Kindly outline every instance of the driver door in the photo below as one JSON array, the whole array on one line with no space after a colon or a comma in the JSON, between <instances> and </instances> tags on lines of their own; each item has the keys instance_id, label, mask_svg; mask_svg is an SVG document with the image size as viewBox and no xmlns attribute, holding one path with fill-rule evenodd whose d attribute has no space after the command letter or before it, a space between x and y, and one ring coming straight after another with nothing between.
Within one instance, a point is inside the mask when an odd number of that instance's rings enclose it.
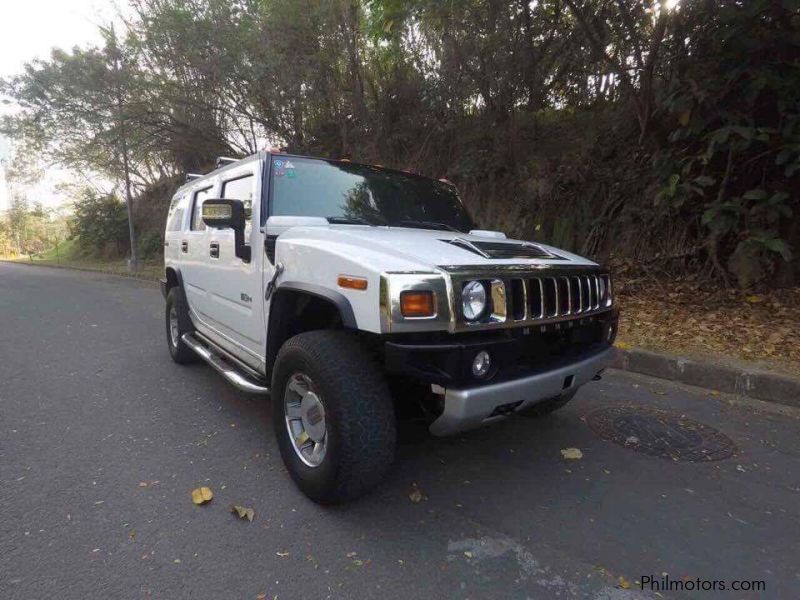
<instances>
[{"instance_id":1,"label":"driver door","mask_svg":"<svg viewBox=\"0 0 800 600\"><path fill-rule=\"evenodd\" d=\"M264 257L262 235L258 227L252 228L253 221L258 222L259 199L261 191L261 161L254 160L220 174L219 197L243 201L246 211L245 242L250 244L252 249L250 263L235 256L234 232L230 229L209 228L208 245L205 249L208 255L209 272L206 316L215 342L232 352L244 362L258 370L262 369L266 347L266 329L264 319L262 271L264 267Z\"/></svg>"}]
</instances>

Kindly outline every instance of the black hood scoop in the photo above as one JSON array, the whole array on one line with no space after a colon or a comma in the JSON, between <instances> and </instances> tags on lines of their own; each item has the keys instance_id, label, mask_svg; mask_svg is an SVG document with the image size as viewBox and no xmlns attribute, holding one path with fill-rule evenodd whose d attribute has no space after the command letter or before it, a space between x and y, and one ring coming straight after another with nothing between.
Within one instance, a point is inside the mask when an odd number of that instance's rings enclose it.
<instances>
[{"instance_id":1,"label":"black hood scoop","mask_svg":"<svg viewBox=\"0 0 800 600\"><path fill-rule=\"evenodd\" d=\"M564 258L548 251L537 245L531 243L483 241L473 241L462 238L455 238L450 240L440 240L446 243L457 246L487 259L515 259L519 258L530 259L554 259L563 260Z\"/></svg>"}]
</instances>

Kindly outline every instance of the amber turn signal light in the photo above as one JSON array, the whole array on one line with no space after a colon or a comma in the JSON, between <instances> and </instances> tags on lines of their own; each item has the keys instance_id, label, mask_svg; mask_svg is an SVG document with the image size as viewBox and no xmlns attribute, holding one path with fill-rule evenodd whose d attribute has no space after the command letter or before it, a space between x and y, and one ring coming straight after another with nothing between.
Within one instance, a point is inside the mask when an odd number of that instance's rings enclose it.
<instances>
[{"instance_id":1,"label":"amber turn signal light","mask_svg":"<svg viewBox=\"0 0 800 600\"><path fill-rule=\"evenodd\" d=\"M362 291L367 289L368 284L367 280L363 278L340 275L337 281L339 287L358 290Z\"/></svg>"},{"instance_id":2,"label":"amber turn signal light","mask_svg":"<svg viewBox=\"0 0 800 600\"><path fill-rule=\"evenodd\" d=\"M432 291L405 291L400 293L400 302L401 314L405 317L430 317L435 315L434 296Z\"/></svg>"}]
</instances>

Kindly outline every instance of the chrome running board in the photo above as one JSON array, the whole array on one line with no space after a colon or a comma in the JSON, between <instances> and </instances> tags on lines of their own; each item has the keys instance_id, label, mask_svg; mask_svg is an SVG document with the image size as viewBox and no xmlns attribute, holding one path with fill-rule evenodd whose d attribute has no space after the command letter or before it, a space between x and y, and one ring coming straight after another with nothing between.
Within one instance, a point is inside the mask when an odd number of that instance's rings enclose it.
<instances>
[{"instance_id":1,"label":"chrome running board","mask_svg":"<svg viewBox=\"0 0 800 600\"><path fill-rule=\"evenodd\" d=\"M181 336L182 341L199 356L221 374L227 380L233 385L242 391L255 394L269 394L269 388L264 386L243 374L223 358L201 342L190 333L186 333Z\"/></svg>"}]
</instances>

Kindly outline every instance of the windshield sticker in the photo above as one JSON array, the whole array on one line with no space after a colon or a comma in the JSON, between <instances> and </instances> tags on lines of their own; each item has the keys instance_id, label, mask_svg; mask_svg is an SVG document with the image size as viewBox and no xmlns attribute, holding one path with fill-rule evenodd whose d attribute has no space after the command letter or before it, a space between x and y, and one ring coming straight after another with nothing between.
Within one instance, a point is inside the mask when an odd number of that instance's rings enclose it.
<instances>
[{"instance_id":1,"label":"windshield sticker","mask_svg":"<svg viewBox=\"0 0 800 600\"><path fill-rule=\"evenodd\" d=\"M288 160L287 160L285 164L285 168L288 169L293 169L295 168L292 162Z\"/></svg>"},{"instance_id":2,"label":"windshield sticker","mask_svg":"<svg viewBox=\"0 0 800 600\"><path fill-rule=\"evenodd\" d=\"M286 173L287 172L283 169L279 169L274 172L274 176L277 177L281 177L285 175Z\"/></svg>"},{"instance_id":3,"label":"windshield sticker","mask_svg":"<svg viewBox=\"0 0 800 600\"><path fill-rule=\"evenodd\" d=\"M274 163L275 167L279 169L281 169L284 165L283 161L280 159L276 159Z\"/></svg>"},{"instance_id":4,"label":"windshield sticker","mask_svg":"<svg viewBox=\"0 0 800 600\"><path fill-rule=\"evenodd\" d=\"M296 178L296 171L293 169L288 169L287 168L286 173L287 178Z\"/></svg>"}]
</instances>

